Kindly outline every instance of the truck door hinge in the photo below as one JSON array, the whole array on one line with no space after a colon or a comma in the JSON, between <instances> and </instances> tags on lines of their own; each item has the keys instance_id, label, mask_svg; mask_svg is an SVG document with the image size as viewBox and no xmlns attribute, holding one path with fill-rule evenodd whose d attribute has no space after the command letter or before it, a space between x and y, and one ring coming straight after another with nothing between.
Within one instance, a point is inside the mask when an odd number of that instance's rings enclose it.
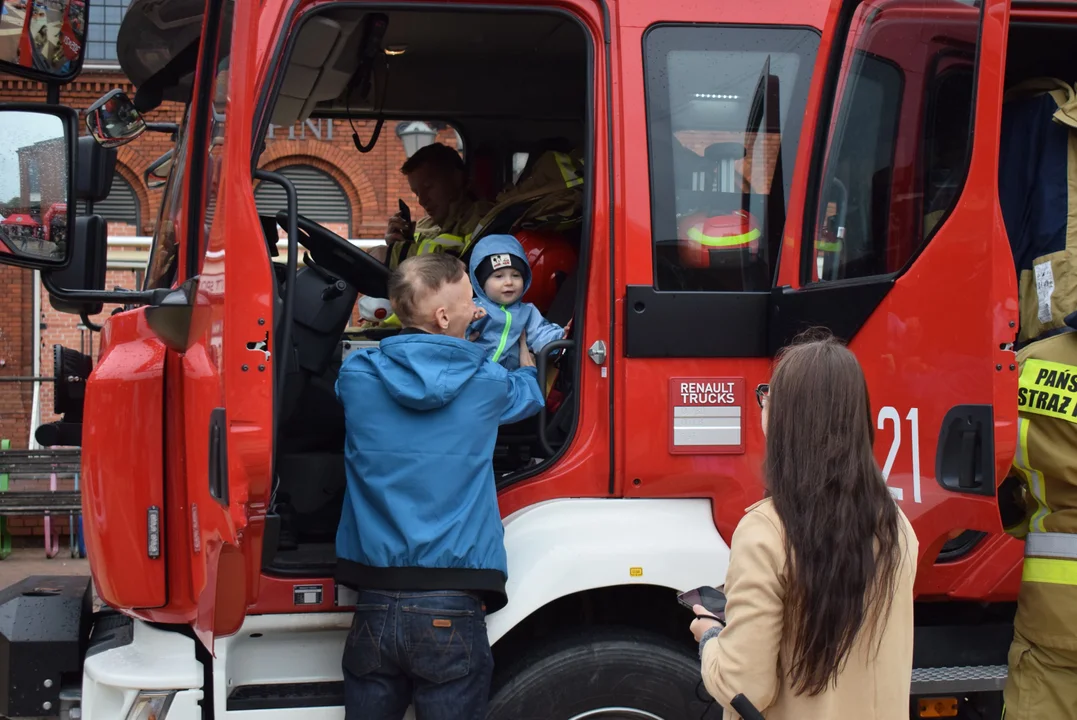
<instances>
[{"instance_id":1,"label":"truck door hinge","mask_svg":"<svg viewBox=\"0 0 1077 720\"><path fill-rule=\"evenodd\" d=\"M601 340L596 340L591 346L588 351L588 355L593 362L597 365L601 365L605 362L607 354L607 348L605 342Z\"/></svg>"}]
</instances>

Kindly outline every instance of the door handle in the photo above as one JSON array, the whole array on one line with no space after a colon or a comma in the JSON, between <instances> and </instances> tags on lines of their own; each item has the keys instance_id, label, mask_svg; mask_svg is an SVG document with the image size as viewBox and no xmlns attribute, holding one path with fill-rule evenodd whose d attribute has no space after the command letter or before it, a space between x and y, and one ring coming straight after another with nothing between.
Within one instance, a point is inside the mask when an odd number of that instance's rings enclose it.
<instances>
[{"instance_id":1,"label":"door handle","mask_svg":"<svg viewBox=\"0 0 1077 720\"><path fill-rule=\"evenodd\" d=\"M977 477L976 446L979 439L980 431L978 427L976 430L964 429L960 431L960 442L961 448L960 457L962 461L958 469L958 481L960 488L971 489L982 483L982 474Z\"/></svg>"},{"instance_id":2,"label":"door handle","mask_svg":"<svg viewBox=\"0 0 1077 720\"><path fill-rule=\"evenodd\" d=\"M991 405L957 405L948 411L941 425L936 454L936 481L948 491L995 496L994 459L994 434L993 411Z\"/></svg>"},{"instance_id":3,"label":"door handle","mask_svg":"<svg viewBox=\"0 0 1077 720\"><path fill-rule=\"evenodd\" d=\"M226 412L224 408L216 408L210 413L209 432L209 450L208 479L210 495L225 507L229 506L229 496L227 450L227 439Z\"/></svg>"}]
</instances>

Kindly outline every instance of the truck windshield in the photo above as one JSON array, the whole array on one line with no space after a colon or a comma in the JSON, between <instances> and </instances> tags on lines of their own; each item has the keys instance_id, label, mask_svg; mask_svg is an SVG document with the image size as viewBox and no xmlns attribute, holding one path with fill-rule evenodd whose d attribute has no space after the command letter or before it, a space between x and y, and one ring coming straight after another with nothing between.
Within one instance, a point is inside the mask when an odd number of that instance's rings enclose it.
<instances>
[{"instance_id":1,"label":"truck windshield","mask_svg":"<svg viewBox=\"0 0 1077 720\"><path fill-rule=\"evenodd\" d=\"M671 291L768 291L776 262L773 251L781 234L808 86L820 37L814 29L796 27L666 26L653 27L645 36L646 87L656 288ZM780 213L768 212L768 198L780 203ZM761 101L768 105L761 116Z\"/></svg>"}]
</instances>

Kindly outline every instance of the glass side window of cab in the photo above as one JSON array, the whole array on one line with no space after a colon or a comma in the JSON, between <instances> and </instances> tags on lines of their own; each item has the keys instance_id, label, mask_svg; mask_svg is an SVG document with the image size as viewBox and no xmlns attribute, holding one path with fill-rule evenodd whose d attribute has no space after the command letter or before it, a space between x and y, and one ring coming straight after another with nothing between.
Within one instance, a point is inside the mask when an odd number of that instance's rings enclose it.
<instances>
[{"instance_id":1,"label":"glass side window of cab","mask_svg":"<svg viewBox=\"0 0 1077 720\"><path fill-rule=\"evenodd\" d=\"M193 128L188 104L179 128L177 145L173 155L174 161L163 191L163 198L159 212L144 287L144 289L170 288L177 280L178 258L178 232L186 232L186 223L181 216L183 191L187 181L187 148ZM214 94L210 97L213 116L210 120L208 160L204 169L204 180L202 184L206 206L205 219L201 241L205 249L220 181L219 156L223 149L224 105L226 98L233 0L228 0L224 7L217 51L217 71L213 83Z\"/></svg>"},{"instance_id":2,"label":"glass side window of cab","mask_svg":"<svg viewBox=\"0 0 1077 720\"><path fill-rule=\"evenodd\" d=\"M657 25L644 36L648 136L650 156L652 232L654 245L656 289L664 291L767 291L772 285L810 77L819 43L818 31L800 27L693 26Z\"/></svg>"},{"instance_id":3,"label":"glass side window of cab","mask_svg":"<svg viewBox=\"0 0 1077 720\"><path fill-rule=\"evenodd\" d=\"M208 134L209 144L204 172L203 195L204 209L200 259L204 262L204 255L209 249L210 232L213 224L220 189L222 157L224 149L225 116L228 94L230 49L234 0L229 0L224 4L215 57L216 70L210 92L209 103Z\"/></svg>"},{"instance_id":4,"label":"glass side window of cab","mask_svg":"<svg viewBox=\"0 0 1077 720\"><path fill-rule=\"evenodd\" d=\"M182 203L182 193L186 177L187 146L189 139L189 112L185 111L179 130L179 139L173 155L174 160L163 190L163 197L155 227L155 231L143 289L156 289L172 287L177 278L178 254L177 226L184 225L181 217Z\"/></svg>"},{"instance_id":5,"label":"glass side window of cab","mask_svg":"<svg viewBox=\"0 0 1077 720\"><path fill-rule=\"evenodd\" d=\"M849 33L850 43L843 59L818 205L811 221L813 243L805 243L804 281L830 282L893 274L903 271L935 233L960 196L970 161L974 104L974 66L979 38L980 9L962 0L865 0L856 11Z\"/></svg>"}]
</instances>

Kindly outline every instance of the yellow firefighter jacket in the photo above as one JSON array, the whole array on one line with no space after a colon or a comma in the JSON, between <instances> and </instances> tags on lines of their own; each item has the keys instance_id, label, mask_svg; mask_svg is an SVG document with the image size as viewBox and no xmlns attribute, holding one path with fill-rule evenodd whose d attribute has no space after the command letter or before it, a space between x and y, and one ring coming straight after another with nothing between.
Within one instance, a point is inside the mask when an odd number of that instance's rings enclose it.
<instances>
[{"instance_id":1,"label":"yellow firefighter jacket","mask_svg":"<svg viewBox=\"0 0 1077 720\"><path fill-rule=\"evenodd\" d=\"M1030 641L1040 646L1077 651L1077 332L1066 332L1030 344L1017 353L1020 373L1019 388L1018 446L1012 472L1022 479L1026 501L1024 519L1006 532L1025 540L1025 558L1015 628Z\"/></svg>"},{"instance_id":2,"label":"yellow firefighter jacket","mask_svg":"<svg viewBox=\"0 0 1077 720\"><path fill-rule=\"evenodd\" d=\"M393 269L408 257L423 254L446 252L459 256L470 244L472 235L479 222L492 207L491 203L478 200L469 194L465 194L451 206L447 220L441 227L427 217L417 221L413 242L393 244L388 257L388 267Z\"/></svg>"}]
</instances>

